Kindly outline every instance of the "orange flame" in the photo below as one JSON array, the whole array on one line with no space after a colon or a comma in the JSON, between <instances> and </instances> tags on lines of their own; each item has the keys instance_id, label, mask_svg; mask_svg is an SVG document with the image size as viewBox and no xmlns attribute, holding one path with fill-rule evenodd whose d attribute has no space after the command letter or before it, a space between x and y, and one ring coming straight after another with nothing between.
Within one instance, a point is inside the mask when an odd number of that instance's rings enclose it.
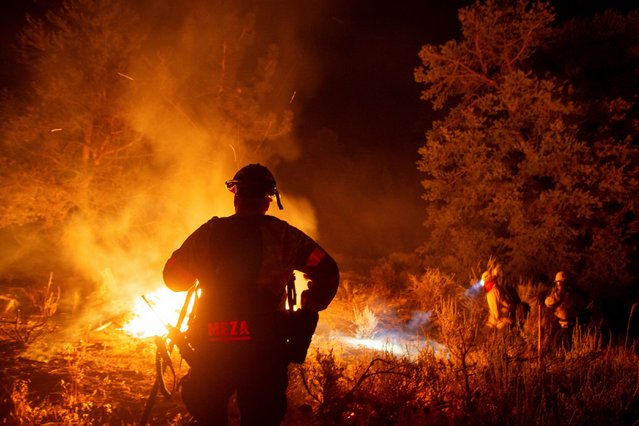
<instances>
[{"instance_id":1,"label":"orange flame","mask_svg":"<svg viewBox=\"0 0 639 426\"><path fill-rule=\"evenodd\" d=\"M168 332L164 325L175 325L185 301L186 296L186 292L174 292L166 288L162 287L145 297L153 306L152 310L141 297L134 303L132 310L133 318L122 327L124 331L134 337L141 338L164 335ZM181 332L186 329L187 325L183 323ZM192 308L192 303L189 309L189 313Z\"/></svg>"},{"instance_id":2,"label":"orange flame","mask_svg":"<svg viewBox=\"0 0 639 426\"><path fill-rule=\"evenodd\" d=\"M144 338L163 335L167 333L165 325L175 325L185 301L186 292L174 292L165 287L160 288L146 296L147 300L153 305L153 310L149 307L142 297L136 300L131 309L132 315L132 319L125 324L122 328L125 332L134 337L140 338ZM295 271L295 284L297 295L297 303L299 303L299 296L308 284L308 279L300 271ZM187 311L187 319L193 307L193 299ZM181 331L185 331L187 327L186 321L181 327Z\"/></svg>"}]
</instances>

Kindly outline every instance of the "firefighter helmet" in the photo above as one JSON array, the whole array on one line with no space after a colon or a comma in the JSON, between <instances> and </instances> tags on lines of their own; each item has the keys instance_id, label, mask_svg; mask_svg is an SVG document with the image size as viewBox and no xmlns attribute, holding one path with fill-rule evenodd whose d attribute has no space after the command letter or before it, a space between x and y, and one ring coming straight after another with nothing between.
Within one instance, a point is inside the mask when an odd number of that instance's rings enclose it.
<instances>
[{"instance_id":1,"label":"firefighter helmet","mask_svg":"<svg viewBox=\"0 0 639 426\"><path fill-rule=\"evenodd\" d=\"M560 271L556 274L554 282L558 282L562 281L560 282L566 281L566 276L565 272L561 271Z\"/></svg>"},{"instance_id":2,"label":"firefighter helmet","mask_svg":"<svg viewBox=\"0 0 639 426\"><path fill-rule=\"evenodd\" d=\"M270 171L263 165L258 163L254 164L250 164L238 170L232 179L225 182L227 188L236 195L254 198L267 197L275 196L277 201L278 207L282 209L279 193L277 189L275 179Z\"/></svg>"}]
</instances>

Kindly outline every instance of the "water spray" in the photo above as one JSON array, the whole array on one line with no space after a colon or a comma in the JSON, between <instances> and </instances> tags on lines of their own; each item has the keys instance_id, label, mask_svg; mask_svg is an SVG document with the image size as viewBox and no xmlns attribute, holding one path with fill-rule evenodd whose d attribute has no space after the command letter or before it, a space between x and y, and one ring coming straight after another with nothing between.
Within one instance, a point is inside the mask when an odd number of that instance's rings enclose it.
<instances>
[{"instance_id":1,"label":"water spray","mask_svg":"<svg viewBox=\"0 0 639 426\"><path fill-rule=\"evenodd\" d=\"M467 289L465 290L464 294L466 297L470 297L474 298L477 297L481 289L484 287L485 283L483 279L479 279Z\"/></svg>"}]
</instances>

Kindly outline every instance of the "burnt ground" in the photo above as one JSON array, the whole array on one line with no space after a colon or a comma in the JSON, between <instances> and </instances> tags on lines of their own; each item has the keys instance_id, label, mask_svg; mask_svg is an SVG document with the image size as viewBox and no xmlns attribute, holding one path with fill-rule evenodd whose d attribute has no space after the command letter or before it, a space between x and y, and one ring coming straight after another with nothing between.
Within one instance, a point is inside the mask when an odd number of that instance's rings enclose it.
<instances>
[{"instance_id":1,"label":"burnt ground","mask_svg":"<svg viewBox=\"0 0 639 426\"><path fill-rule=\"evenodd\" d=\"M127 319L115 317L98 322L78 313L55 311L59 298L50 285L42 289L15 288L0 292L0 425L70 425L139 425L155 379L156 344L154 338L138 339L127 334L120 329ZM179 396L168 398L158 395L154 402L148 423L154 425L177 425L188 424L190 417ZM306 394L292 396L284 423L288 425L308 424L309 406ZM347 329L349 324L344 313L352 309L350 305L332 315L323 316L316 334L326 334L328 320L331 329ZM167 374L167 385L171 386L187 373L189 367L180 360L179 353L174 351L173 362L176 372L176 380ZM229 411L231 424L237 423L238 413L232 402ZM85 306L85 311L99 310L99 306Z\"/></svg>"},{"instance_id":2,"label":"burnt ground","mask_svg":"<svg viewBox=\"0 0 639 426\"><path fill-rule=\"evenodd\" d=\"M0 424L94 424L127 425L138 424L155 379L155 358L156 346L153 339L136 339L119 330L116 324L108 324L101 330L86 330L78 335L60 331L59 327L49 324L43 334L27 347L15 339L15 323L4 320L0 337ZM168 399L159 394L155 401L149 422L154 425L183 424L188 421L188 413L178 398ZM181 366L177 355L174 363L178 378L186 372L186 364Z\"/></svg>"},{"instance_id":3,"label":"burnt ground","mask_svg":"<svg viewBox=\"0 0 639 426\"><path fill-rule=\"evenodd\" d=\"M114 320L97 326L71 327L72 319L57 315L51 318L45 325L32 316L29 321L16 325L15 313L3 315L0 311L0 425L139 425L156 379L156 338L141 339L130 336L120 329L124 320ZM177 391L169 398L157 392L148 421L149 425L188 425L191 418ZM299 395L290 385L289 407L283 423L289 426L307 424L311 408L305 394ZM175 386L188 371L188 365L182 361L177 350L172 354L175 378L167 372L164 379L168 388ZM329 320L331 327L321 320L313 344L339 321ZM230 426L239 424L239 414L232 400L229 407ZM31 342L27 345L22 343L27 336ZM291 363L291 370L297 366Z\"/></svg>"}]
</instances>

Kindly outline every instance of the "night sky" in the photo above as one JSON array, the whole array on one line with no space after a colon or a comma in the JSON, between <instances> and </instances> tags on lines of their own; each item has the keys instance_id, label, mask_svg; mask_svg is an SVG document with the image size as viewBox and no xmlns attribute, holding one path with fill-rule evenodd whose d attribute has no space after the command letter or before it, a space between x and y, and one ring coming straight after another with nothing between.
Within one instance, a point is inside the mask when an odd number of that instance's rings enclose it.
<instances>
[{"instance_id":1,"label":"night sky","mask_svg":"<svg viewBox=\"0 0 639 426\"><path fill-rule=\"evenodd\" d=\"M416 169L417 153L432 120L437 117L419 97L421 88L413 80L413 70L419 65L418 52L423 44L441 44L458 35L457 9L470 3L466 1L429 1L332 0L318 3L319 14L305 31L299 33L305 56L318 65L319 72L312 78L313 83L305 86L302 79L291 105L295 113L294 137L300 141L303 153L297 162L276 164L275 170L284 199L287 192L307 196L316 209L321 243L344 260L348 257L349 267L368 265L370 261L397 251L412 251L424 239L420 176ZM24 21L24 13L29 12L39 16L49 6L58 2L48 0L3 0L0 15L2 32L0 84L8 88L19 82L20 69L11 59L9 46ZM591 15L604 1L559 1L558 14L560 19L579 14ZM262 25L279 17L291 17L287 0L267 3L272 9L264 8ZM622 9L630 9L631 1L604 2ZM307 2L311 8L317 2Z\"/></svg>"},{"instance_id":2,"label":"night sky","mask_svg":"<svg viewBox=\"0 0 639 426\"><path fill-rule=\"evenodd\" d=\"M439 45L459 36L460 26L457 16L457 10L473 2L457 0L445 2L425 1L406 1L400 2L355 0L348 2L334 2L335 13L326 12L309 47L325 67L319 89L307 98L299 94L296 115L296 136L306 144L309 155L303 167L291 166L290 174L298 183L300 170L322 169L320 174L329 184L314 185L312 178L302 179L308 185L299 191L311 189L320 216L320 229L330 236L330 243L346 254L357 265L397 251L410 251L428 237L421 226L424 218L420 175L416 168L417 150L423 143L431 122L438 117L426 102L419 100L421 88L414 80L413 71L419 64L418 52L423 44ZM558 20L579 16L589 16L608 7L629 11L633 6L631 1L564 0L555 4ZM334 158L336 153L344 157L341 161L327 160L314 141L321 132L335 136L334 147L326 149L326 139L320 143ZM331 196L340 184L346 185L352 197Z\"/></svg>"},{"instance_id":3,"label":"night sky","mask_svg":"<svg viewBox=\"0 0 639 426\"><path fill-rule=\"evenodd\" d=\"M420 87L414 82L413 71L419 64L418 52L424 43L443 43L458 32L457 9L466 2L412 2L354 1L331 16L329 12L310 46L313 54L320 59L325 69L318 90L307 97L301 94L297 105L295 128L297 138L306 142L308 157L304 159L302 170L320 169L323 182L316 182L310 177L305 178L318 211L321 236L329 235L331 248L347 253L352 266L367 265L370 260L398 251L412 251L424 237L420 177L416 169L417 151L434 116L428 105L419 99ZM289 175L297 174L297 164L283 170Z\"/></svg>"},{"instance_id":4,"label":"night sky","mask_svg":"<svg viewBox=\"0 0 639 426\"><path fill-rule=\"evenodd\" d=\"M322 235L329 235L331 245L348 256L353 265L368 265L370 261L397 251L411 251L427 238L422 225L424 218L420 175L416 168L419 147L423 145L430 124L441 112L434 113L426 102L419 100L421 88L413 79L413 70L420 65L418 53L423 44L439 45L459 36L460 26L457 16L458 9L473 3L469 1L408 1L354 0L332 2L335 12L329 8L308 45L312 55L317 56L325 68L318 90L308 97L299 94L295 122L297 138L306 142L308 157L299 164L290 166L290 175L298 183L300 171L320 168L324 181L316 185L310 177L301 180L308 184L299 191L309 190L318 210ZM627 11L637 7L633 1L562 0L554 3L558 21L580 16L591 16L609 7ZM335 136L334 146L327 148L326 138L321 141L322 149L314 142L321 133ZM342 183L351 196L342 198ZM333 157L327 160L323 150L328 150ZM340 162L335 160L336 153L344 157ZM340 196L331 196L331 191L336 191Z\"/></svg>"}]
</instances>

